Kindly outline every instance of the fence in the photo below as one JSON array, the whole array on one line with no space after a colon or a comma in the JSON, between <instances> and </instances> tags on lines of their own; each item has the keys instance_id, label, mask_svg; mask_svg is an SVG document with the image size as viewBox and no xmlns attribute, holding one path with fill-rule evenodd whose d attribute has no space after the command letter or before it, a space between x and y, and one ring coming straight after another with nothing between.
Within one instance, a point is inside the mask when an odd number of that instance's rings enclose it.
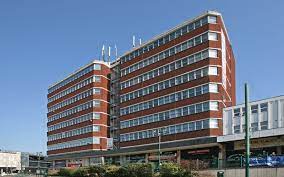
<instances>
[{"instance_id":1,"label":"fence","mask_svg":"<svg viewBox=\"0 0 284 177\"><path fill-rule=\"evenodd\" d=\"M226 159L207 159L187 160L181 160L181 166L184 168L192 170L198 170L213 169L217 169L238 168L243 168L245 165L245 158L242 156L238 156L238 157ZM258 156L256 157L250 157L250 166L253 167L283 167L284 165L284 156Z\"/></svg>"}]
</instances>

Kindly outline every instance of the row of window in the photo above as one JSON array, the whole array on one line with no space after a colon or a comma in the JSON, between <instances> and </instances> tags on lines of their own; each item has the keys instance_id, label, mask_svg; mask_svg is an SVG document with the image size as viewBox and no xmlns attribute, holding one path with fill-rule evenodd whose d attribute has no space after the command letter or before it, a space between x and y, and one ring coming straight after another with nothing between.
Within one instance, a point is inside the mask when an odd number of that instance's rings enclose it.
<instances>
[{"instance_id":1,"label":"row of window","mask_svg":"<svg viewBox=\"0 0 284 177\"><path fill-rule=\"evenodd\" d=\"M234 117L240 117L241 115L244 116L245 114L245 108L244 106L241 110L241 108L237 108L233 110ZM268 108L268 103L261 103L260 106L260 112L267 112ZM251 108L251 114L258 113L258 111L259 105L252 105Z\"/></svg>"},{"instance_id":2,"label":"row of window","mask_svg":"<svg viewBox=\"0 0 284 177\"><path fill-rule=\"evenodd\" d=\"M217 72L217 67L207 67L191 72L178 76L168 80L163 81L159 83L152 85L152 86L141 89L145 94L143 92L143 95L149 94L150 92L154 92L178 85L197 79L208 75L217 75L218 71ZM120 115L126 115L135 112L136 108L133 107L135 106L129 106L131 107L121 108L120 111ZM144 105L142 104L138 104L140 105L136 105L136 106L138 110L142 110L144 109ZM149 88L152 89L152 88L154 89L150 91Z\"/></svg>"},{"instance_id":3,"label":"row of window","mask_svg":"<svg viewBox=\"0 0 284 177\"><path fill-rule=\"evenodd\" d=\"M212 58L217 58L217 50L213 49L207 49L205 50L197 53L186 57L184 58L173 62L146 73L128 81L126 82L132 82L135 84L154 78L158 76L172 71L178 69L207 58L209 57ZM136 92L129 93L121 96L120 100L123 102L140 97L140 93L138 91L134 91Z\"/></svg>"},{"instance_id":4,"label":"row of window","mask_svg":"<svg viewBox=\"0 0 284 177\"><path fill-rule=\"evenodd\" d=\"M99 76L95 76L91 77L82 81L75 85L58 93L53 96L49 98L48 99L48 103L49 103L67 95L87 85L93 82L101 82L101 77Z\"/></svg>"},{"instance_id":5,"label":"row of window","mask_svg":"<svg viewBox=\"0 0 284 177\"><path fill-rule=\"evenodd\" d=\"M132 113L144 110L149 109L163 105L179 101L196 96L197 96L208 93L208 92L212 91L215 93L219 90L216 88L218 88L217 84L210 84L211 86L209 91L209 84L208 84L201 86L184 90L167 95L157 98L129 106L129 107L122 108L121 111L123 114L123 115Z\"/></svg>"},{"instance_id":6,"label":"row of window","mask_svg":"<svg viewBox=\"0 0 284 177\"><path fill-rule=\"evenodd\" d=\"M205 42L209 39L210 40L217 40L217 33L210 32L198 36L184 42L169 49L164 50L164 51L157 54L153 56L146 59L140 61L133 65L126 68L121 71L121 76L126 75L137 70L147 66L153 63L155 63L168 57L185 50L193 47L200 44ZM127 87L126 85L125 89Z\"/></svg>"},{"instance_id":7,"label":"row of window","mask_svg":"<svg viewBox=\"0 0 284 177\"><path fill-rule=\"evenodd\" d=\"M121 102L124 102L133 99L150 94L161 90L165 89L181 84L200 78L209 75L218 75L218 68L216 67L206 67L208 68L203 68L192 72L186 73L182 75L154 84L147 87L142 88L135 91L121 96Z\"/></svg>"},{"instance_id":8,"label":"row of window","mask_svg":"<svg viewBox=\"0 0 284 177\"><path fill-rule=\"evenodd\" d=\"M89 137L91 138L87 138L75 140L62 143L61 143L50 145L47 146L47 150L50 151L62 149L76 147L92 144L100 144L100 138L96 137Z\"/></svg>"},{"instance_id":9,"label":"row of window","mask_svg":"<svg viewBox=\"0 0 284 177\"><path fill-rule=\"evenodd\" d=\"M93 107L100 107L100 100L92 100L94 101L87 102L77 106L69 109L57 114L52 116L48 118L48 122L49 122L65 117L76 113Z\"/></svg>"},{"instance_id":10,"label":"row of window","mask_svg":"<svg viewBox=\"0 0 284 177\"><path fill-rule=\"evenodd\" d=\"M150 138L159 136L159 132L161 136L166 135L177 134L179 133L196 131L204 129L214 128L218 128L218 119L214 118L209 118L211 119L208 119L197 121L188 122L180 124L172 125L160 128L151 129L143 131L136 132L125 134L121 134L120 137L120 141L123 142L136 140Z\"/></svg>"},{"instance_id":11,"label":"row of window","mask_svg":"<svg viewBox=\"0 0 284 177\"><path fill-rule=\"evenodd\" d=\"M188 105L183 107L177 108L163 112L160 112L158 113L132 119L131 120L121 121L120 124L121 129L135 126L161 121L174 118L178 118L181 117L198 113L205 112L210 110L214 111L218 110L218 102L216 101L212 101L208 102L205 102L196 104Z\"/></svg>"},{"instance_id":12,"label":"row of window","mask_svg":"<svg viewBox=\"0 0 284 177\"><path fill-rule=\"evenodd\" d=\"M74 118L73 119L62 122L52 125L48 127L48 132L51 131L52 131L66 127L78 124L82 122L88 121L94 119L100 119L100 113L90 113L85 115L84 115Z\"/></svg>"},{"instance_id":13,"label":"row of window","mask_svg":"<svg viewBox=\"0 0 284 177\"><path fill-rule=\"evenodd\" d=\"M99 64L95 64L93 65L92 65L84 69L72 76L59 83L48 89L48 93L51 93L60 88L77 79L81 77L94 70L101 70L101 65Z\"/></svg>"},{"instance_id":14,"label":"row of window","mask_svg":"<svg viewBox=\"0 0 284 177\"><path fill-rule=\"evenodd\" d=\"M126 81L121 83L121 89L129 87L156 77L167 73L173 71L191 64L207 58L209 57L209 52L208 50L204 50L206 51L196 53L195 55L192 55L176 61L158 68L149 72L143 74ZM210 50L211 56L217 57L217 50Z\"/></svg>"},{"instance_id":15,"label":"row of window","mask_svg":"<svg viewBox=\"0 0 284 177\"><path fill-rule=\"evenodd\" d=\"M100 130L100 126L98 125L93 125L89 126L83 127L76 129L75 129L68 131L55 134L47 136L48 140L48 141L52 141L56 140L70 137L79 135L91 132L99 132Z\"/></svg>"},{"instance_id":16,"label":"row of window","mask_svg":"<svg viewBox=\"0 0 284 177\"><path fill-rule=\"evenodd\" d=\"M250 131L255 132L253 131L263 130L267 130L268 128L268 121L263 121L259 123L261 124L259 126L257 121L256 123L251 123L250 130ZM234 132L235 134L239 133L245 132L245 126L243 123L242 128L242 132L241 132L240 127L240 125L235 125L234 128Z\"/></svg>"},{"instance_id":17,"label":"row of window","mask_svg":"<svg viewBox=\"0 0 284 177\"><path fill-rule=\"evenodd\" d=\"M173 32L159 39L154 41L146 46L140 48L121 58L121 63L123 63L129 61L138 56L153 49L165 44L175 39L204 25L208 23L213 23L214 25L217 21L217 17L215 16L206 16L201 19L197 20L196 21L181 27Z\"/></svg>"},{"instance_id":18,"label":"row of window","mask_svg":"<svg viewBox=\"0 0 284 177\"><path fill-rule=\"evenodd\" d=\"M81 93L73 97L63 101L48 108L48 113L51 112L55 111L56 110L66 106L74 103L78 101L88 97L94 94L99 94L101 93L101 89L99 88L95 88L91 89L87 91Z\"/></svg>"}]
</instances>

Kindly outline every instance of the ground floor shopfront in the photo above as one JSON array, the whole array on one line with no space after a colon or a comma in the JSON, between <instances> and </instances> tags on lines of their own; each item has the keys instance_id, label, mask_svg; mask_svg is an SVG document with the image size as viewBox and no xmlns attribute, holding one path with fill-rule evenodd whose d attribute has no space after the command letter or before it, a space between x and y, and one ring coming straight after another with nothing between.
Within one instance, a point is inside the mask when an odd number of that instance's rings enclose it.
<instances>
[{"instance_id":1,"label":"ground floor shopfront","mask_svg":"<svg viewBox=\"0 0 284 177\"><path fill-rule=\"evenodd\" d=\"M251 156L259 156L276 155L280 155L284 154L284 136L272 136L270 137L256 138L252 138L250 141L250 146ZM245 153L245 141L243 140L237 140L233 141L229 141L220 143L221 155L222 158L225 159L229 158L234 155L239 154L241 154L240 155Z\"/></svg>"},{"instance_id":2,"label":"ground floor shopfront","mask_svg":"<svg viewBox=\"0 0 284 177\"><path fill-rule=\"evenodd\" d=\"M171 143L165 144L161 144L161 149L159 154L158 144L127 148L123 148L118 150L106 151L91 151L68 154L64 154L55 156L50 156L49 159L52 163L51 168L55 169L64 168L75 168L88 166L109 164L122 165L130 163L150 163L157 167L160 158L160 162L173 162L188 166L194 169L222 168L231 167L242 167L242 157L244 157L245 149L244 139L240 140L217 143L216 138L205 138L207 139L192 140L188 141ZM273 136L275 137L255 138L251 139L251 156L256 157L276 155L282 155L284 151L284 136Z\"/></svg>"},{"instance_id":3,"label":"ground floor shopfront","mask_svg":"<svg viewBox=\"0 0 284 177\"><path fill-rule=\"evenodd\" d=\"M110 164L123 165L129 163L152 163L155 167L158 163L160 158L160 162L167 162L182 163L185 161L208 161L208 165L216 165L215 161L219 158L220 152L220 148L217 142L217 137L208 137L206 138L194 139L185 141L164 143L160 145L160 152L158 144L154 144L146 146L133 147L129 148L122 148L118 150L104 151L93 151L81 152L69 154L65 154L54 156L49 156L49 161L52 161L52 169L67 168L73 168L96 165Z\"/></svg>"}]
</instances>

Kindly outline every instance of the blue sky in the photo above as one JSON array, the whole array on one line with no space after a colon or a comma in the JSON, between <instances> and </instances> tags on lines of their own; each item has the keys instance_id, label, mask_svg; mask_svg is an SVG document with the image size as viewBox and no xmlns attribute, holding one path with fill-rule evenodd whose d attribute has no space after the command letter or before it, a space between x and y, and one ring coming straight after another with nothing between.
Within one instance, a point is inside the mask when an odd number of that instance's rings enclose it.
<instances>
[{"instance_id":1,"label":"blue sky","mask_svg":"<svg viewBox=\"0 0 284 177\"><path fill-rule=\"evenodd\" d=\"M45 151L46 131L45 125L46 119L46 96L48 86L99 56L99 49L103 44L112 45L117 44L119 55L131 48L132 34L144 41L171 28L187 19L192 18L208 10L217 10L222 13L231 39L236 59L237 99L238 103L243 101L243 82L249 82L251 91L250 95L252 100L284 94L283 69L284 61L280 51L284 51L283 35L284 19L283 9L284 1L263 1L259 0L249 1L202 0L198 1L180 0L139 0L106 0L102 1L88 0L81 1L77 0L50 0L46 1L34 0L0 0L0 149L18 150L35 152L40 151Z\"/></svg>"}]
</instances>

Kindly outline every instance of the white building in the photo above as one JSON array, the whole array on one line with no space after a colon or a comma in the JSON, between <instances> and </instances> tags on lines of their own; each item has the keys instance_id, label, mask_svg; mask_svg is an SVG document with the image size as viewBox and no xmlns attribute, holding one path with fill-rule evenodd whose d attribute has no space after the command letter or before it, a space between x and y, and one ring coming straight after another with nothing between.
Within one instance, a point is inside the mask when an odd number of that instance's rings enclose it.
<instances>
[{"instance_id":1,"label":"white building","mask_svg":"<svg viewBox=\"0 0 284 177\"><path fill-rule=\"evenodd\" d=\"M250 102L250 116L251 148L254 149L272 148L271 151L276 151L278 154L283 152L284 140L284 96L279 96L271 98L252 102ZM228 145L230 149L239 150L244 149L244 144L245 130L245 104L235 106L223 109L223 136L218 137L217 140L219 143L223 143Z\"/></svg>"},{"instance_id":2,"label":"white building","mask_svg":"<svg viewBox=\"0 0 284 177\"><path fill-rule=\"evenodd\" d=\"M16 170L20 170L21 168L21 153L19 152L12 152L4 151L0 151L0 174L4 172L5 170L5 172L9 171L10 172Z\"/></svg>"}]
</instances>

